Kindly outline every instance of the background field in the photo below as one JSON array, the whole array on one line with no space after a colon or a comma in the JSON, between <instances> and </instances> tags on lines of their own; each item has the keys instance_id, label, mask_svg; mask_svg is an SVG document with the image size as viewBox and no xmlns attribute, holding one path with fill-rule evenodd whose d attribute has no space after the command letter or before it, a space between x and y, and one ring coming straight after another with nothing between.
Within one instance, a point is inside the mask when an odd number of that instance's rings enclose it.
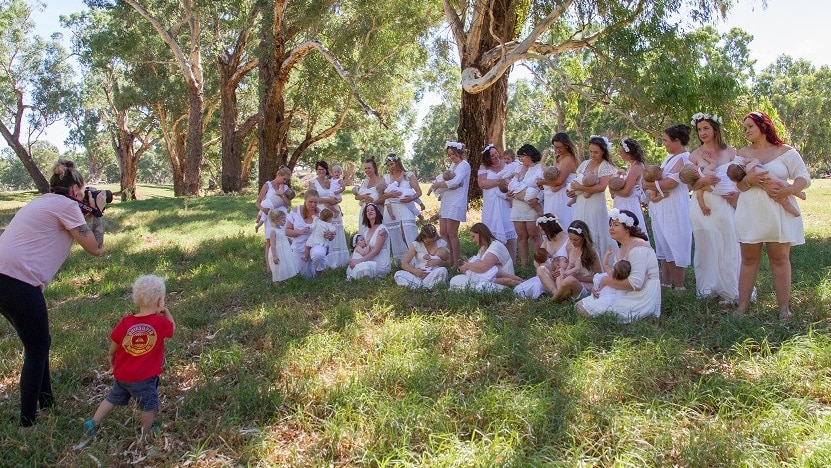
<instances>
[{"instance_id":1,"label":"background field","mask_svg":"<svg viewBox=\"0 0 831 468\"><path fill-rule=\"evenodd\" d=\"M343 270L329 271L313 283L296 278L277 289L264 272L261 236L253 233L254 195L171 199L169 188L139 187L146 200L109 206L106 213L106 255L96 260L76 248L48 290L53 341L51 365L58 406L40 416L38 430L27 436L17 435L18 380L23 348L9 323L0 320L0 452L9 466L112 466L132 463L148 466L325 466L329 465L522 466L554 465L609 466L828 466L831 462L831 344L827 311L831 302L831 182L815 180L802 207L808 243L792 250L795 320L780 325L766 263L759 277L759 301L747 316L735 317L713 302L668 294L663 301L663 318L625 325L576 317L571 304L517 300L508 294L481 295L403 290L390 279L345 283ZM177 334L168 344L166 371L162 378L161 436L146 443L137 442L138 413L133 406L118 409L106 420L99 436L81 448L81 426L104 396L111 382L106 356L109 329L130 309L130 285L136 276L149 271L162 275L168 280L168 304L178 323ZM0 194L0 227L34 193ZM356 229L354 203L346 202L347 232ZM475 250L466 238L467 254Z\"/></svg>"}]
</instances>

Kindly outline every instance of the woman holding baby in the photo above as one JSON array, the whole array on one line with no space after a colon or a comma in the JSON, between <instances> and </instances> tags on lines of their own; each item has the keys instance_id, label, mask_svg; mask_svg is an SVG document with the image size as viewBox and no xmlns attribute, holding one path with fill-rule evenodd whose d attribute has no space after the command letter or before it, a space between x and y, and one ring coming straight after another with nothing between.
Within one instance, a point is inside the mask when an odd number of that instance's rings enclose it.
<instances>
[{"instance_id":1,"label":"woman holding baby","mask_svg":"<svg viewBox=\"0 0 831 468\"><path fill-rule=\"evenodd\" d=\"M510 220L511 207L506 195L499 188L500 181L510 177L511 166L507 165L493 144L488 144L482 151L482 161L477 176L477 182L483 193L482 198L482 211L481 218L483 223L487 225L496 238L506 246L513 260L516 261L516 254L517 234L513 224Z\"/></svg>"},{"instance_id":2,"label":"woman holding baby","mask_svg":"<svg viewBox=\"0 0 831 468\"><path fill-rule=\"evenodd\" d=\"M531 255L539 246L541 241L536 223L538 209L542 210L537 199L532 197L530 202L520 197L514 192L509 191L508 196L511 200L511 213L510 217L518 236L518 261L520 265L525 266L531 262ZM526 143L516 151L522 165L519 171L514 177L516 181L529 188L536 188L536 181L544 176L541 162L542 156L535 146Z\"/></svg>"},{"instance_id":3,"label":"woman holding baby","mask_svg":"<svg viewBox=\"0 0 831 468\"><path fill-rule=\"evenodd\" d=\"M384 178L386 185L385 191L380 198L386 208L386 215L384 215L384 223L389 234L389 238L392 251L392 256L398 263L402 260L408 248L409 242L413 241L418 233L415 213L410 210L407 205L420 197L422 193L420 186L413 172L406 171L400 157L395 154L389 154L385 160L388 173Z\"/></svg>"},{"instance_id":4,"label":"woman holding baby","mask_svg":"<svg viewBox=\"0 0 831 468\"><path fill-rule=\"evenodd\" d=\"M735 218L737 236L740 244L741 262L739 277L739 303L736 313L745 313L748 307L760 264L763 245L765 247L772 272L780 319L786 320L793 316L789 306L791 291L791 280L790 247L805 243L802 217L789 213L783 205L783 201L796 204L795 196L810 185L810 175L800 155L793 147L786 145L778 135L768 114L756 111L746 115L743 124L746 138L751 143L738 151L737 162L744 164L752 162L762 164L763 170L748 171L746 177L736 185L741 192L738 200Z\"/></svg>"},{"instance_id":5,"label":"woman holding baby","mask_svg":"<svg viewBox=\"0 0 831 468\"><path fill-rule=\"evenodd\" d=\"M401 264L401 269L395 273L394 280L398 285L414 289L424 288L431 289L437 285L446 281L448 276L448 268L450 264L450 257L448 249L439 245L440 238L434 225L426 224L421 229L419 234L411 244Z\"/></svg>"},{"instance_id":6,"label":"woman holding baby","mask_svg":"<svg viewBox=\"0 0 831 468\"><path fill-rule=\"evenodd\" d=\"M620 210L628 210L635 214L640 226L645 231L645 224L642 206L642 178L646 162L644 149L639 142L631 138L626 137L621 140L619 146L619 154L622 160L628 165L628 169L617 176L610 179L609 188L613 198L613 208Z\"/></svg>"},{"instance_id":7,"label":"woman holding baby","mask_svg":"<svg viewBox=\"0 0 831 468\"><path fill-rule=\"evenodd\" d=\"M464 145L459 142L446 141L445 146L445 151L450 161L449 171L453 174L452 179L434 182L429 190L445 189L441 199L439 227L441 236L446 242L451 255L452 266L458 265L461 257L461 246L458 233L460 223L466 221L469 188L471 172L471 166L464 158Z\"/></svg>"},{"instance_id":8,"label":"woman holding baby","mask_svg":"<svg viewBox=\"0 0 831 468\"><path fill-rule=\"evenodd\" d=\"M333 239L329 242L328 251L326 258L326 267L330 269L345 267L349 259L349 252L347 247L342 212L340 206L343 197L335 191L337 190L331 180L328 163L325 161L316 161L315 166L316 176L309 181L308 188L314 190L318 193L318 203L331 210L334 216L331 221L332 224L335 228L335 234Z\"/></svg>"},{"instance_id":9,"label":"woman holding baby","mask_svg":"<svg viewBox=\"0 0 831 468\"><path fill-rule=\"evenodd\" d=\"M544 177L537 180L537 185L543 188L543 212L553 214L563 226L568 226L573 219L573 207L568 205L569 199L566 187L576 176L575 172L579 164L576 146L567 133L559 132L551 138L551 147L555 156L553 165L557 170L555 180L548 180Z\"/></svg>"},{"instance_id":10,"label":"woman holding baby","mask_svg":"<svg viewBox=\"0 0 831 468\"><path fill-rule=\"evenodd\" d=\"M360 186L356 186L353 190L355 198L359 202L360 210L358 214L358 232L363 235L367 229L363 224L363 217L364 211L368 203L377 203L384 191L386 185L383 177L379 175L377 164L373 157L364 161L363 166L365 177Z\"/></svg>"}]
</instances>

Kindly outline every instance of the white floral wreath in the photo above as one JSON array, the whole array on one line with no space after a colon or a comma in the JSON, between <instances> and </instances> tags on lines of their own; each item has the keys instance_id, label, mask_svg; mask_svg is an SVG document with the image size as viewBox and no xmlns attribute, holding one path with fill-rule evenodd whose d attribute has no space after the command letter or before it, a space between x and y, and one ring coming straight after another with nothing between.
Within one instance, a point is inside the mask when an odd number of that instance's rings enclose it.
<instances>
[{"instance_id":1,"label":"white floral wreath","mask_svg":"<svg viewBox=\"0 0 831 468\"><path fill-rule=\"evenodd\" d=\"M700 112L693 115L691 119L691 125L694 126L700 121L705 120L710 120L715 122L722 126L723 122L723 118L717 114L713 114L703 113Z\"/></svg>"},{"instance_id":2,"label":"white floral wreath","mask_svg":"<svg viewBox=\"0 0 831 468\"><path fill-rule=\"evenodd\" d=\"M536 224L539 225L544 224L550 222L558 222L558 218L555 216L551 217L541 216L536 219Z\"/></svg>"},{"instance_id":3,"label":"white floral wreath","mask_svg":"<svg viewBox=\"0 0 831 468\"><path fill-rule=\"evenodd\" d=\"M636 222L634 218L622 212L619 209L615 208L609 211L609 215L610 219L618 222L630 228L634 226Z\"/></svg>"},{"instance_id":4,"label":"white floral wreath","mask_svg":"<svg viewBox=\"0 0 831 468\"><path fill-rule=\"evenodd\" d=\"M445 144L445 149L452 148L454 148L460 151L464 150L464 146L462 143L454 141L446 141Z\"/></svg>"},{"instance_id":5,"label":"white floral wreath","mask_svg":"<svg viewBox=\"0 0 831 468\"><path fill-rule=\"evenodd\" d=\"M627 145L626 140L629 138L627 137L626 137L622 139L620 143L621 148L627 153L630 153L630 149L628 143Z\"/></svg>"},{"instance_id":6,"label":"white floral wreath","mask_svg":"<svg viewBox=\"0 0 831 468\"><path fill-rule=\"evenodd\" d=\"M589 140L596 138L603 140L606 147L607 151L611 151L612 145L609 139L604 136L596 135L591 135Z\"/></svg>"}]
</instances>

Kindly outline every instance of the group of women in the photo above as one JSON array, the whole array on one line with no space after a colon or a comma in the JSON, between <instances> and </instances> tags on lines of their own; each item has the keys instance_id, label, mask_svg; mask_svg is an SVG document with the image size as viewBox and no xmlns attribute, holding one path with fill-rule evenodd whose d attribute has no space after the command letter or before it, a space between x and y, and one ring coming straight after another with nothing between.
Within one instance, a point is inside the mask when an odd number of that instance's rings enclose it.
<instances>
[{"instance_id":1,"label":"group of women","mask_svg":"<svg viewBox=\"0 0 831 468\"><path fill-rule=\"evenodd\" d=\"M643 147L634 139L624 138L614 147L607 138L593 135L587 141L588 157L583 161L568 133L554 134L549 151L554 154L547 169L543 153L528 143L516 151L518 162L506 157L493 145L485 146L476 179L483 192L482 220L469 230L480 251L470 259L462 257L458 228L467 218L467 196L472 171L461 142L446 142L449 172L431 184L430 191L442 191L438 231L432 224L417 229L415 212L406 206L422 196L415 174L405 169L399 156L391 154L385 159L386 175L380 175L375 160L364 161L364 180L353 192L360 205L359 231L369 248L346 259L342 255L344 234L341 220L329 255L338 255L339 260L325 262L328 267L347 266L347 279L388 275L394 264L400 266L394 278L401 286L430 288L447 281L451 270L458 274L449 280L450 289L500 290L512 287L518 296L533 298L549 293L556 301L573 300L579 313L592 316L610 313L625 321L660 314L661 290L685 291L685 270L693 264L698 297L717 297L723 305L735 305L737 313L745 313L752 298L763 246L770 260L781 318L790 318L790 246L805 242L801 218L788 213L778 201L792 198L810 183L808 172L797 151L781 142L769 117L761 112L748 113L743 123L749 145L737 151L723 142L720 115L696 114L692 120L700 145L691 154L687 150L693 128L683 124L667 127L661 136L667 155L658 167L648 169ZM327 165L321 161L302 206L295 209L287 224L287 235L298 242L316 214L318 202L335 207L339 201L327 194ZM727 176L728 166L754 160L765 170L750 172L737 186ZM613 265L625 259L632 268L627 277L615 279L610 273L593 282L595 275L611 272ZM678 174L691 163L701 176L692 186L684 183ZM526 267L533 263L537 275L527 280L515 276L514 265ZM624 292L609 301L602 292L606 288ZM647 206L652 229L647 233L643 206ZM613 162L613 153L618 155L626 167L619 169ZM693 238L697 249L692 257ZM643 175L654 172L648 181Z\"/></svg>"}]
</instances>

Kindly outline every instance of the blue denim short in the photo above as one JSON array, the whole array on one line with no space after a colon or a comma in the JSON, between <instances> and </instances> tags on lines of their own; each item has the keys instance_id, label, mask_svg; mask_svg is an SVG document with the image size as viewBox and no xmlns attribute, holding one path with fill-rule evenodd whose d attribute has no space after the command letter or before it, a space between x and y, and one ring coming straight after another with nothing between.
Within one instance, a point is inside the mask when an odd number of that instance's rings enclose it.
<instances>
[{"instance_id":1,"label":"blue denim short","mask_svg":"<svg viewBox=\"0 0 831 468\"><path fill-rule=\"evenodd\" d=\"M125 406L129 401L131 397L135 399L140 410L143 411L153 411L159 408L159 404L158 391L159 377L156 376L139 382L124 382L116 380L105 400L116 406Z\"/></svg>"}]
</instances>

